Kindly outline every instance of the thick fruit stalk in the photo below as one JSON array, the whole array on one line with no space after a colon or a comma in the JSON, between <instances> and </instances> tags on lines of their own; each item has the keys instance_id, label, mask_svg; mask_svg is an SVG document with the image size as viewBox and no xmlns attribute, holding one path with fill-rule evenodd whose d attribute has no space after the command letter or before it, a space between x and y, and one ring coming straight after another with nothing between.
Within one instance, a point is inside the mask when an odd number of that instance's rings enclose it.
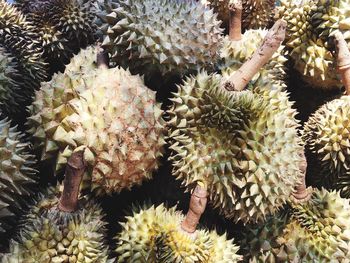
<instances>
[{"instance_id":1,"label":"thick fruit stalk","mask_svg":"<svg viewBox=\"0 0 350 263\"><path fill-rule=\"evenodd\" d=\"M262 44L254 53L251 58L244 63L239 70L238 70L226 80L223 81L222 86L226 89L230 91L242 91L246 87L249 82L260 69L270 60L272 56L277 50L279 48L285 37L286 23L284 20L278 20L266 35Z\"/></svg>"},{"instance_id":2,"label":"thick fruit stalk","mask_svg":"<svg viewBox=\"0 0 350 263\"><path fill-rule=\"evenodd\" d=\"M307 161L304 152L301 152L300 154L301 156L303 161L300 163L300 167L301 173L303 176L303 177L300 184L296 185L294 192L292 194L292 198L291 196L292 202L293 202L297 204L306 202L311 198L312 192L312 188L310 187L307 188L306 185L306 180Z\"/></svg>"},{"instance_id":3,"label":"thick fruit stalk","mask_svg":"<svg viewBox=\"0 0 350 263\"><path fill-rule=\"evenodd\" d=\"M64 186L63 192L60 199L58 207L61 211L68 212L74 212L78 208L79 190L80 186L86 167L86 163L84 160L84 154L83 150L78 152L74 152L70 157L68 161L65 173Z\"/></svg>"},{"instance_id":4,"label":"thick fruit stalk","mask_svg":"<svg viewBox=\"0 0 350 263\"><path fill-rule=\"evenodd\" d=\"M243 9L241 0L237 0L232 3L230 2L228 7L230 11L230 15L229 32L229 36L230 40L234 41L238 41L241 40L242 36L242 26L241 28L242 20L242 9Z\"/></svg>"},{"instance_id":5,"label":"thick fruit stalk","mask_svg":"<svg viewBox=\"0 0 350 263\"><path fill-rule=\"evenodd\" d=\"M346 95L350 95L350 52L347 46L347 44L342 33L338 32L335 36L337 51L337 65L339 73L340 73L343 84L345 87L346 91Z\"/></svg>"},{"instance_id":6,"label":"thick fruit stalk","mask_svg":"<svg viewBox=\"0 0 350 263\"><path fill-rule=\"evenodd\" d=\"M195 232L201 216L203 213L206 207L207 201L207 191L206 186L205 188L203 184L198 183L191 196L189 208L188 212L186 216L181 225L182 230L186 232L191 234Z\"/></svg>"}]
</instances>

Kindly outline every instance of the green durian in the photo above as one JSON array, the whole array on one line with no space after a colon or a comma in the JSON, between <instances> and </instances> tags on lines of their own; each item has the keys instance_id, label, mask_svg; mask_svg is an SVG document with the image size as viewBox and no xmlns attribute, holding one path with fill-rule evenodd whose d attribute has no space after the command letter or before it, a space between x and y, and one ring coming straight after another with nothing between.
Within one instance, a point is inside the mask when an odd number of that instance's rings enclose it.
<instances>
[{"instance_id":1,"label":"green durian","mask_svg":"<svg viewBox=\"0 0 350 263\"><path fill-rule=\"evenodd\" d=\"M285 208L275 215L271 216L267 218L266 222L258 224L254 224L246 225L244 231L242 232L243 236L240 245L244 253L246 262L269 262L271 261L267 259L271 257L274 259L276 258L270 254L272 249L280 247L277 242L277 238L281 236L287 224L290 217L291 211L289 208ZM272 260L272 262L276 262Z\"/></svg>"},{"instance_id":2,"label":"green durian","mask_svg":"<svg viewBox=\"0 0 350 263\"><path fill-rule=\"evenodd\" d=\"M294 186L299 183L302 176L299 165L302 161L300 154L303 150L302 142L298 135L297 129L299 125L295 118L296 112L292 107L292 103L288 99L288 95L277 82L262 78L252 80L245 91L239 92L229 92L221 87L222 77L218 75L211 75L203 72L194 77L188 78L179 88L173 99L173 105L168 112L170 118L168 122L173 164L174 168L173 173L189 190L198 181L204 182L207 186L211 203L221 211L227 218L231 218L236 222L240 220L244 223L262 221L270 214L276 213L286 202L289 198Z\"/></svg>"},{"instance_id":3,"label":"green durian","mask_svg":"<svg viewBox=\"0 0 350 263\"><path fill-rule=\"evenodd\" d=\"M327 89L336 88L341 86L341 82L336 70L336 59L334 55L335 48L332 38L336 32L342 32L347 41L350 37L350 22L347 15L350 11L350 0L306 0L302 2L296 1L283 0L280 9L280 16L287 21L287 40L286 45L289 49L289 54L293 61L295 69L302 74L305 80L312 86Z\"/></svg>"},{"instance_id":4,"label":"green durian","mask_svg":"<svg viewBox=\"0 0 350 263\"><path fill-rule=\"evenodd\" d=\"M233 242L233 240L229 240L223 235L218 235L215 231L197 230L194 234L189 234L181 229L181 223L184 217L180 212L176 211L176 208L166 209L163 204L156 207L153 206L147 209L142 209L139 211L133 211L133 216L128 216L126 222L121 223L122 230L117 236L117 245L116 252L119 256L117 262L147 262L170 263L174 262L183 263L212 263L216 262L220 263L237 262L242 258L237 254L238 248Z\"/></svg>"},{"instance_id":5,"label":"green durian","mask_svg":"<svg viewBox=\"0 0 350 263\"><path fill-rule=\"evenodd\" d=\"M350 127L350 122L348 118L350 111L350 97L345 95L328 103L327 103L319 108L309 119L304 125L303 136L307 149L315 156L319 163L320 171L318 177L314 177L315 183L331 188L339 190L342 197L350 198L350 153L350 141L349 137Z\"/></svg>"},{"instance_id":6,"label":"green durian","mask_svg":"<svg viewBox=\"0 0 350 263\"><path fill-rule=\"evenodd\" d=\"M78 210L71 213L58 210L59 194L59 190L50 188L45 195L41 195L24 218L17 238L11 242L10 247L11 252L3 257L1 263L16 263L20 262L24 263L65 262L81 262L102 263L113 262L107 258L109 249L105 242L106 232L103 212L99 205L85 197L80 197Z\"/></svg>"},{"instance_id":7,"label":"green durian","mask_svg":"<svg viewBox=\"0 0 350 263\"><path fill-rule=\"evenodd\" d=\"M87 46L95 41L95 32L97 28L93 22L95 18L92 8L93 8L93 1L89 0L37 0L33 1L23 0L19 0L16 4L20 9L26 15L28 20L33 24L36 32L41 38L45 52L45 56L48 61L52 63L56 63L60 62L63 64L68 63L70 58L82 48L86 48Z\"/></svg>"},{"instance_id":8,"label":"green durian","mask_svg":"<svg viewBox=\"0 0 350 263\"><path fill-rule=\"evenodd\" d=\"M156 102L155 93L147 88L140 77L131 75L129 71L119 68L96 68L96 52L93 48L82 52L67 67L64 73L60 73L54 76L52 80L43 84L41 90L37 92L35 101L30 108L31 116L28 123L30 127L29 133L33 135L35 146L42 151L42 159L56 159L56 167L58 171L65 166L67 160L74 150L80 147L86 147L86 160L90 165L91 170L87 173L92 187L96 194L118 192L126 188L130 189L133 185L140 184L145 179L152 178L152 173L158 166L164 143L164 127L160 105ZM82 63L86 63L82 67L78 65Z\"/></svg>"},{"instance_id":9,"label":"green durian","mask_svg":"<svg viewBox=\"0 0 350 263\"><path fill-rule=\"evenodd\" d=\"M8 112L11 114L19 111L24 108L31 100L35 89L39 87L41 81L43 81L47 78L46 65L41 58L43 52L39 38L32 26L20 12L14 7L3 0L0 0L0 45L5 51L8 54L16 60L16 68L18 75L15 80L22 84L19 90L16 85L9 87L8 94L14 93L18 94L13 98L21 107L16 107L16 104L7 106L5 103L11 103L7 100L4 104L3 111Z\"/></svg>"},{"instance_id":10,"label":"green durian","mask_svg":"<svg viewBox=\"0 0 350 263\"><path fill-rule=\"evenodd\" d=\"M23 207L24 201L31 193L31 187L35 186L35 183L37 178L35 168L34 170L35 159L33 155L29 154L30 145L23 140L24 135L16 130L16 127L11 127L10 122L3 118L0 122L0 234L11 227L14 223L10 220L21 211Z\"/></svg>"},{"instance_id":11,"label":"green durian","mask_svg":"<svg viewBox=\"0 0 350 263\"><path fill-rule=\"evenodd\" d=\"M251 262L343 262L347 262L349 258L350 246L349 247L350 238L350 211L349 200L340 197L339 193L335 191L330 192L324 189L314 189L310 200L303 203L295 204L291 203L292 210L289 218L280 236L276 239L277 243L269 250L263 251L261 255L256 256ZM254 251L258 251L259 247L257 246ZM278 227L278 234L282 231ZM264 242L259 245L263 248Z\"/></svg>"},{"instance_id":12,"label":"green durian","mask_svg":"<svg viewBox=\"0 0 350 263\"><path fill-rule=\"evenodd\" d=\"M264 28L268 27L272 24L274 20L275 0L242 0L242 26L244 30ZM223 21L223 25L228 28L230 16L229 6L230 2L235 2L232 0L202 0L201 2L206 5L214 9L214 11L218 14L218 18Z\"/></svg>"},{"instance_id":13,"label":"green durian","mask_svg":"<svg viewBox=\"0 0 350 263\"><path fill-rule=\"evenodd\" d=\"M194 1L147 0L147 1L136 0L126 1L107 0L100 4L99 15L102 21L101 29L104 35L103 46L109 53L112 63L130 68L131 72L143 74L150 76L151 74L176 75L195 73L200 69L214 70L215 63L218 59L218 53L222 37L220 24L213 12L202 5Z\"/></svg>"}]
</instances>

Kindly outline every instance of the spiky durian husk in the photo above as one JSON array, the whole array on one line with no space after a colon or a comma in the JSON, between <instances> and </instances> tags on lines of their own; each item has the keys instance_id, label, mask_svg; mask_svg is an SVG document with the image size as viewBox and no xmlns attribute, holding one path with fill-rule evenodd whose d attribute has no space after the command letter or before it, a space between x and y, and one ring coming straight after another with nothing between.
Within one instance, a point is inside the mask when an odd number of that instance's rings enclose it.
<instances>
[{"instance_id":1,"label":"spiky durian husk","mask_svg":"<svg viewBox=\"0 0 350 263\"><path fill-rule=\"evenodd\" d=\"M14 80L21 84L19 89L14 86L8 91L8 95L16 93L13 99L17 104L23 107L16 107L16 105L9 105L3 104L3 110L7 113L11 115L23 110L31 101L35 89L39 87L41 81L46 80L46 64L41 60L42 53L41 44L38 37L34 32L33 28L19 11L11 5L2 0L0 2L0 46L16 60L16 69L18 73Z\"/></svg>"},{"instance_id":2,"label":"spiky durian husk","mask_svg":"<svg viewBox=\"0 0 350 263\"><path fill-rule=\"evenodd\" d=\"M291 219L288 225L286 226L283 235L277 240L281 247L275 251L279 262L295 262L296 259L300 262L345 262L349 259L350 245L350 211L349 200L340 197L339 193L335 192L329 192L324 189L318 190L314 189L311 199L305 203L294 205Z\"/></svg>"},{"instance_id":3,"label":"spiky durian husk","mask_svg":"<svg viewBox=\"0 0 350 263\"><path fill-rule=\"evenodd\" d=\"M108 247L105 243L106 231L105 227L106 223L103 220L104 215L99 205L85 197L81 198L79 204L79 209L72 213L68 213L58 210L59 190L49 189L48 193L40 197L30 210L28 214L24 219L16 241L12 241L11 248L12 253L3 259L3 263L22 262L28 263L47 262L87 262L104 263L108 262Z\"/></svg>"},{"instance_id":4,"label":"spiky durian husk","mask_svg":"<svg viewBox=\"0 0 350 263\"><path fill-rule=\"evenodd\" d=\"M332 37L335 32L339 31L343 33L347 42L350 37L349 28L350 30L350 23L347 18L350 10L350 0L319 0L291 1L283 0L280 10L280 14L287 22L287 29L288 37L286 45L290 50L290 55L294 62L294 66L304 77L307 82L313 86L328 89L338 87L342 85L336 71L336 59L333 54L334 48Z\"/></svg>"},{"instance_id":5,"label":"spiky durian husk","mask_svg":"<svg viewBox=\"0 0 350 263\"><path fill-rule=\"evenodd\" d=\"M116 251L119 256L118 262L149 262L168 263L177 262L182 263L186 262L191 263L199 263L216 262L220 263L233 262L238 262L240 256L236 254L238 249L231 240L227 240L224 235L220 236L214 231L210 232L203 230L198 230L193 234L188 234L181 229L181 223L184 217L181 213L176 211L174 207L170 209L166 209L162 204L156 207L153 206L147 209L144 209L138 212L134 211L132 216L127 217L127 222L121 224L122 230L117 237L117 247Z\"/></svg>"},{"instance_id":6,"label":"spiky durian husk","mask_svg":"<svg viewBox=\"0 0 350 263\"><path fill-rule=\"evenodd\" d=\"M18 70L18 65L14 57L9 53L0 45L0 104L1 112L7 115L15 114L19 111L21 107L21 103L25 102L27 98L21 93L21 89L23 84L20 80L20 74Z\"/></svg>"},{"instance_id":7,"label":"spiky durian husk","mask_svg":"<svg viewBox=\"0 0 350 263\"><path fill-rule=\"evenodd\" d=\"M228 36L224 38L223 44L220 53L220 57L222 58L223 64L221 68L224 74L230 74L234 70L238 70L253 54L259 47L262 43L264 38L268 31L260 29L258 30L249 30L245 32L242 36L241 40L237 41L232 41ZM284 62L287 60L283 54L284 47L282 44L279 49L273 55L271 59L254 77L254 79L263 78L267 78L271 81L272 80L284 80L285 76L285 69ZM279 84L285 86L281 81Z\"/></svg>"},{"instance_id":8,"label":"spiky durian husk","mask_svg":"<svg viewBox=\"0 0 350 263\"><path fill-rule=\"evenodd\" d=\"M275 258L271 255L267 255L275 248L278 248L277 238L281 236L285 227L287 224L290 217L290 212L289 208L283 210L276 215L272 216L269 216L265 222L261 224L254 224L246 226L243 232L243 236L242 240L240 244L243 251L244 251L245 257L246 262L271 262L266 259L270 257Z\"/></svg>"},{"instance_id":9,"label":"spiky durian husk","mask_svg":"<svg viewBox=\"0 0 350 263\"><path fill-rule=\"evenodd\" d=\"M174 105L168 112L170 116L168 124L170 128L171 148L174 153L172 157L174 168L173 173L189 189L198 181L203 181L208 187L210 199L214 207L218 207L225 216L236 221L241 220L245 223L263 220L269 214L275 213L288 199L294 186L300 178L299 164L302 160L299 154L302 150L301 141L297 134L298 123L295 119L296 111L292 109L286 92L281 91L281 87L263 78L259 78L250 84L249 90L238 92L229 92L220 87L221 79L218 75L209 75L202 73L196 77L188 78L175 95L173 99Z\"/></svg>"},{"instance_id":10,"label":"spiky durian husk","mask_svg":"<svg viewBox=\"0 0 350 263\"><path fill-rule=\"evenodd\" d=\"M20 0L16 3L24 13L30 16L33 15L41 15L40 20L33 20L34 24L39 32L43 25L48 24L52 27L51 32L47 31L49 34L54 33L55 35L49 35L45 37L51 37L51 42L55 36L59 36L59 40L61 44L64 44L64 49L67 53L66 56L71 56L74 52L78 52L80 48L84 48L95 41L94 35L96 30L96 27L94 23L95 15L92 11L92 0L44 0L46 1L38 0L34 1L30 0ZM56 48L55 51L60 51L63 53L62 47ZM67 44L64 40L68 40ZM54 51L50 54L53 55Z\"/></svg>"},{"instance_id":11,"label":"spiky durian husk","mask_svg":"<svg viewBox=\"0 0 350 263\"><path fill-rule=\"evenodd\" d=\"M100 5L100 16L103 22L101 26L104 36L103 45L110 55L111 61L124 67L128 67L133 72L141 73L147 76L153 73L160 73L164 75L177 74L181 75L196 72L201 69L213 70L215 63L218 58L218 50L222 39L220 25L212 10L207 9L199 3L192 1L149 0L145 1L140 0L120 1L110 0ZM114 5L117 1L118 7Z\"/></svg>"},{"instance_id":12,"label":"spiky durian husk","mask_svg":"<svg viewBox=\"0 0 350 263\"><path fill-rule=\"evenodd\" d=\"M36 172L33 168L35 161L34 156L28 153L29 148L29 144L22 141L23 139L23 134L17 132L15 127L11 127L9 121L5 120L0 120L0 233L10 227L8 220L21 210L24 198L30 195L30 187L35 182L36 176Z\"/></svg>"},{"instance_id":13,"label":"spiky durian husk","mask_svg":"<svg viewBox=\"0 0 350 263\"><path fill-rule=\"evenodd\" d=\"M32 116L29 121L32 127L29 131L37 141L36 146L42 149L42 159L57 157L57 170L64 167L68 158L77 147L87 147L86 156L91 166L91 186L98 194L105 192L109 193L118 192L125 188L130 188L136 184L140 184L145 179L151 178L153 172L158 166L158 160L161 155L164 142L164 128L161 110L155 99L155 93L147 88L140 77L131 75L128 71L119 68L109 69L93 69L93 65L88 66L90 62L79 72L70 71L77 66L73 63L68 66L64 74L57 75L52 81L44 84L41 90L37 92L36 99L31 108Z\"/></svg>"},{"instance_id":14,"label":"spiky durian husk","mask_svg":"<svg viewBox=\"0 0 350 263\"><path fill-rule=\"evenodd\" d=\"M253 29L266 28L274 21L275 0L243 0L242 3L243 10L242 11L242 26L244 30ZM228 28L230 16L229 4L233 0L202 0L202 3L207 5L214 9L214 11L218 14L218 18L223 21L223 25Z\"/></svg>"},{"instance_id":15,"label":"spiky durian husk","mask_svg":"<svg viewBox=\"0 0 350 263\"><path fill-rule=\"evenodd\" d=\"M304 125L303 138L306 142L306 146L319 162L320 164L320 172L318 177L314 178L316 183L320 184L327 187L340 190L341 195L346 198L350 197L350 141L349 137L350 131L350 123L348 119L350 112L350 96L343 96L320 107L309 119Z\"/></svg>"}]
</instances>

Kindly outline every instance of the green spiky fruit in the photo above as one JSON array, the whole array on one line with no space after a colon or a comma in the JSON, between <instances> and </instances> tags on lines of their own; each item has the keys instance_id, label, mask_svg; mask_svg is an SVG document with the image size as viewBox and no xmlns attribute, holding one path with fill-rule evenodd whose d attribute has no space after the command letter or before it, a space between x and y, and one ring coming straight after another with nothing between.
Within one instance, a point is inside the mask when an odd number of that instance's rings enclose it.
<instances>
[{"instance_id":1,"label":"green spiky fruit","mask_svg":"<svg viewBox=\"0 0 350 263\"><path fill-rule=\"evenodd\" d=\"M315 179L317 183L331 188L340 190L341 195L346 198L350 197L350 141L349 137L350 131L350 123L348 119L350 111L350 96L343 96L330 102L329 102L318 109L309 119L304 126L303 138L305 139L307 149L316 157L320 164L320 171L319 176Z\"/></svg>"},{"instance_id":2,"label":"green spiky fruit","mask_svg":"<svg viewBox=\"0 0 350 263\"><path fill-rule=\"evenodd\" d=\"M141 183L144 179L152 178L152 173L159 165L158 159L162 154L162 150L164 143L164 127L162 117L162 111L156 101L154 92L147 88L140 77L131 75L128 71L118 68L111 69L97 68L93 61L97 56L89 57L90 61L82 60L89 52L82 53L69 65L64 73L57 74L52 81L43 84L41 90L36 93L36 99L30 110L32 115L29 119L30 131L36 141L35 146L42 150L42 159L56 158L57 170L63 168L72 152L79 147L86 147L86 159L92 167L89 174L92 189L99 193L108 193L117 192ZM77 67L81 63L87 63L83 68ZM76 67L79 71L73 71Z\"/></svg>"},{"instance_id":3,"label":"green spiky fruit","mask_svg":"<svg viewBox=\"0 0 350 263\"><path fill-rule=\"evenodd\" d=\"M84 48L88 45L93 43L95 39L94 35L96 30L95 24L93 23L95 15L92 11L92 0L49 0L45 1L39 0L33 1L23 0L19 0L16 4L27 17L30 22L35 26L35 30L41 38L45 52L46 59L50 62L54 61L56 64L60 61L63 63L67 63L74 53L78 52L80 48Z\"/></svg>"},{"instance_id":4,"label":"green spiky fruit","mask_svg":"<svg viewBox=\"0 0 350 263\"><path fill-rule=\"evenodd\" d=\"M245 223L263 220L267 215L275 213L289 198L294 186L300 179L301 173L298 166L302 160L299 154L303 149L297 133L298 123L295 118L296 112L291 106L287 93L281 90L281 86L264 78L260 78L250 83L248 90L240 92L229 92L220 87L222 80L221 76L202 73L196 77L188 78L180 88L172 100L174 104L168 112L170 116L169 122L173 165L173 174L189 189L198 181L204 182L208 187L210 199L214 207L218 207L227 218L231 218L235 221L241 220Z\"/></svg>"},{"instance_id":5,"label":"green spiky fruit","mask_svg":"<svg viewBox=\"0 0 350 263\"><path fill-rule=\"evenodd\" d=\"M223 43L222 47L220 51L220 56L223 61L223 65L220 66L224 74L227 75L234 71L238 70L242 66L245 61L247 61L260 46L262 44L263 40L269 30L257 29L259 30L249 30L242 34L241 40L237 41L232 41L229 37L225 37ZM254 77L254 79L262 78L273 79L277 81L284 80L285 74L285 68L284 64L287 60L283 54L284 45L281 45L277 51L273 55L270 60ZM284 85L281 81L278 85Z\"/></svg>"},{"instance_id":6,"label":"green spiky fruit","mask_svg":"<svg viewBox=\"0 0 350 263\"><path fill-rule=\"evenodd\" d=\"M4 120L0 120L0 233L7 229L11 226L10 221L13 216L21 210L24 198L28 197L30 193L30 186L35 182L36 176L36 172L33 168L35 161L34 157L28 153L29 148L29 144L22 141L24 135L16 131L16 127L11 127L9 121Z\"/></svg>"},{"instance_id":7,"label":"green spiky fruit","mask_svg":"<svg viewBox=\"0 0 350 263\"><path fill-rule=\"evenodd\" d=\"M196 72L200 69L213 70L215 62L218 58L218 49L222 38L221 34L220 23L212 11L207 9L199 3L192 1L149 0L145 1L138 0L124 1L109 0L100 5L100 16L103 22L101 26L104 36L103 45L110 55L111 61L124 67L128 67L131 71L148 75L152 73L171 74L185 74Z\"/></svg>"},{"instance_id":8,"label":"green spiky fruit","mask_svg":"<svg viewBox=\"0 0 350 263\"><path fill-rule=\"evenodd\" d=\"M46 66L41 57L43 52L41 46L38 35L34 31L32 26L18 10L4 0L0 0L0 45L10 56L14 58L17 63L16 68L18 75L16 79L18 82L23 83L19 89L15 85L10 87L9 94L15 93L18 94L13 99L24 108L23 105L28 104L31 100L35 89L39 87L41 81L46 80ZM10 107L5 106L3 110L11 114L16 112L20 109L14 105Z\"/></svg>"},{"instance_id":9,"label":"green spiky fruit","mask_svg":"<svg viewBox=\"0 0 350 263\"><path fill-rule=\"evenodd\" d=\"M278 248L277 238L281 236L285 227L287 224L290 217L291 212L289 208L283 210L276 215L268 217L265 223L257 224L252 224L246 226L243 232L243 238L240 245L245 255L245 259L251 263L256 262L271 262L267 259L272 255L268 255L274 248Z\"/></svg>"},{"instance_id":10,"label":"green spiky fruit","mask_svg":"<svg viewBox=\"0 0 350 263\"><path fill-rule=\"evenodd\" d=\"M252 29L267 28L273 22L275 5L276 0L243 0L242 3L243 10L242 11L242 26L244 30ZM203 3L208 5L213 8L216 13L218 14L218 18L223 21L224 27L228 27L230 18L229 3L233 0L202 0Z\"/></svg>"},{"instance_id":11,"label":"green spiky fruit","mask_svg":"<svg viewBox=\"0 0 350 263\"><path fill-rule=\"evenodd\" d=\"M108 247L105 243L106 231L105 227L106 223L103 220L104 215L99 205L83 196L79 201L79 209L71 213L63 212L58 209L59 195L59 191L50 188L47 194L41 196L32 207L24 220L16 241L12 241L10 249L12 253L4 257L2 263L10 263L21 262L25 263L50 262L80 262L103 263L109 262L108 257Z\"/></svg>"},{"instance_id":12,"label":"green spiky fruit","mask_svg":"<svg viewBox=\"0 0 350 263\"><path fill-rule=\"evenodd\" d=\"M281 15L287 22L287 32L288 37L286 45L290 50L290 55L294 62L294 66L304 77L307 82L313 86L328 89L341 86L342 85L336 71L336 59L333 53L335 49L332 37L335 33L339 31L343 33L347 42L350 38L350 22L347 15L350 11L350 0L307 0L302 3L284 0L281 7Z\"/></svg>"},{"instance_id":13,"label":"green spiky fruit","mask_svg":"<svg viewBox=\"0 0 350 263\"><path fill-rule=\"evenodd\" d=\"M197 230L194 234L188 234L181 229L181 223L184 217L181 213L176 211L174 207L168 210L162 205L155 207L153 206L147 209L144 209L138 212L134 211L132 216L127 217L127 222L121 223L122 231L117 237L117 247L116 251L119 256L118 262L154 262L163 263L167 262L192 263L212 263L217 262L219 263L238 262L240 257L237 253L238 247L234 245L232 240L227 240L225 236L220 236L214 231Z\"/></svg>"},{"instance_id":14,"label":"green spiky fruit","mask_svg":"<svg viewBox=\"0 0 350 263\"><path fill-rule=\"evenodd\" d=\"M292 262L296 260L303 262L345 262L348 260L350 251L350 211L349 200L341 198L338 192L329 192L325 189L319 190L315 189L311 199L307 202L303 204L295 205L291 220L285 229L283 235L277 240L281 246L277 254L279 260L284 260L284 262Z\"/></svg>"}]
</instances>

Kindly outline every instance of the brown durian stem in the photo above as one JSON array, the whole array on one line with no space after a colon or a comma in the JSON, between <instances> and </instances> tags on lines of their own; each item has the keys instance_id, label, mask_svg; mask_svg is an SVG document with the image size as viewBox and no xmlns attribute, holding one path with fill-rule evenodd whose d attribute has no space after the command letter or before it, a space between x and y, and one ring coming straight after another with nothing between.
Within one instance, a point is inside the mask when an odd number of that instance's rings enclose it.
<instances>
[{"instance_id":1,"label":"brown durian stem","mask_svg":"<svg viewBox=\"0 0 350 263\"><path fill-rule=\"evenodd\" d=\"M346 95L350 95L350 52L346 42L342 33L340 32L339 32L335 34L336 45L337 49L337 64L338 70L341 75L342 80L343 84L345 87L346 91Z\"/></svg>"},{"instance_id":2,"label":"brown durian stem","mask_svg":"<svg viewBox=\"0 0 350 263\"><path fill-rule=\"evenodd\" d=\"M181 225L182 230L186 232L191 234L195 232L200 219L206 207L207 201L207 189L203 186L199 184L198 184L194 190L191 196L189 208L188 212L186 216Z\"/></svg>"},{"instance_id":3,"label":"brown durian stem","mask_svg":"<svg viewBox=\"0 0 350 263\"><path fill-rule=\"evenodd\" d=\"M242 29L241 31L242 25L242 9L243 9L241 0L236 0L232 3L230 2L228 7L230 12L229 31L229 36L230 40L234 41L238 41L241 40L242 36Z\"/></svg>"},{"instance_id":4,"label":"brown durian stem","mask_svg":"<svg viewBox=\"0 0 350 263\"><path fill-rule=\"evenodd\" d=\"M305 181L307 166L307 161L303 150L300 154L301 158L302 156L302 161L300 164L300 170L303 176L301 183L296 186L293 193L292 194L292 199L294 202L295 203L302 203L307 201L310 199L312 191L312 188L307 188L306 185L306 179Z\"/></svg>"},{"instance_id":5,"label":"brown durian stem","mask_svg":"<svg viewBox=\"0 0 350 263\"><path fill-rule=\"evenodd\" d=\"M84 151L79 151L73 153L68 160L68 161L65 173L64 183L64 187L63 192L60 198L59 205L59 210L66 212L73 212L77 210L78 204L79 190L82 179L84 173L86 168L86 164L84 160Z\"/></svg>"},{"instance_id":6,"label":"brown durian stem","mask_svg":"<svg viewBox=\"0 0 350 263\"><path fill-rule=\"evenodd\" d=\"M278 49L285 38L286 24L285 20L278 20L274 25L269 31L265 37L262 44L254 53L251 58L246 61L238 70L222 83L222 87L230 91L242 91L246 87L249 82L260 69L270 60L272 56Z\"/></svg>"},{"instance_id":7,"label":"brown durian stem","mask_svg":"<svg viewBox=\"0 0 350 263\"><path fill-rule=\"evenodd\" d=\"M109 68L109 57L107 52L106 51L102 51L97 54L97 64L99 68L103 67L105 68Z\"/></svg>"}]
</instances>

